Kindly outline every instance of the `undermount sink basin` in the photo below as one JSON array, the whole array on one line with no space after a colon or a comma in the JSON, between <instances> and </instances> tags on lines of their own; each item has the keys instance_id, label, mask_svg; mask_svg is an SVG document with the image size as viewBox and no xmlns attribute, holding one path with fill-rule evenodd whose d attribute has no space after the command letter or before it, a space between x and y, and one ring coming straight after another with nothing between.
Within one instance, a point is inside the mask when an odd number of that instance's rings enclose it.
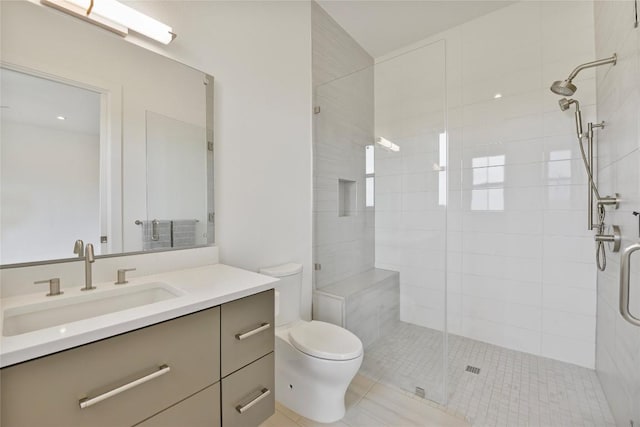
<instances>
[{"instance_id":1,"label":"undermount sink basin","mask_svg":"<svg viewBox=\"0 0 640 427\"><path fill-rule=\"evenodd\" d=\"M158 282L152 282L139 285L124 286L120 288L102 292L91 292L71 298L63 298L51 297L48 301L5 309L3 313L3 336L12 336L99 316L128 309L147 305L181 296L184 292L164 283Z\"/></svg>"}]
</instances>

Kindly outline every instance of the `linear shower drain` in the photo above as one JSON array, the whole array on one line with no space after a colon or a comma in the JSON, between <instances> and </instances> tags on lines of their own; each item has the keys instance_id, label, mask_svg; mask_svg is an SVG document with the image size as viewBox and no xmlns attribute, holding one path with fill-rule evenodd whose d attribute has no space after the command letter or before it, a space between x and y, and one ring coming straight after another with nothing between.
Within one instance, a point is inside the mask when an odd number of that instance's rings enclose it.
<instances>
[{"instance_id":1,"label":"linear shower drain","mask_svg":"<svg viewBox=\"0 0 640 427\"><path fill-rule=\"evenodd\" d=\"M474 374L479 374L480 372L480 368L469 365L467 365L466 370L466 372L470 372Z\"/></svg>"}]
</instances>

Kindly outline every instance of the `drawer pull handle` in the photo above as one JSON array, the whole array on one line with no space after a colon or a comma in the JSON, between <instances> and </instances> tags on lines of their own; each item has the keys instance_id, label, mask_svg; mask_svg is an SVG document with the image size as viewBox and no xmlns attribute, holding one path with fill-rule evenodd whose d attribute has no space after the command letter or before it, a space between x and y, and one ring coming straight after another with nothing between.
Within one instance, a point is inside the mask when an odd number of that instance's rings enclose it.
<instances>
[{"instance_id":1,"label":"drawer pull handle","mask_svg":"<svg viewBox=\"0 0 640 427\"><path fill-rule=\"evenodd\" d=\"M239 340L243 340L252 336L268 329L271 327L270 323L262 323L260 326L254 329L244 333L238 334L235 335L236 339Z\"/></svg>"},{"instance_id":2,"label":"drawer pull handle","mask_svg":"<svg viewBox=\"0 0 640 427\"><path fill-rule=\"evenodd\" d=\"M236 410L241 414L242 414L258 403L265 398L271 394L271 391L267 388L262 388L261 393L260 395L259 395L248 403L244 405L240 405L236 406Z\"/></svg>"},{"instance_id":3,"label":"drawer pull handle","mask_svg":"<svg viewBox=\"0 0 640 427\"><path fill-rule=\"evenodd\" d=\"M109 391L92 398L84 398L79 401L80 408L83 409L91 406L102 401L142 384L167 373L170 371L170 367L166 365L159 366L157 371Z\"/></svg>"}]
</instances>

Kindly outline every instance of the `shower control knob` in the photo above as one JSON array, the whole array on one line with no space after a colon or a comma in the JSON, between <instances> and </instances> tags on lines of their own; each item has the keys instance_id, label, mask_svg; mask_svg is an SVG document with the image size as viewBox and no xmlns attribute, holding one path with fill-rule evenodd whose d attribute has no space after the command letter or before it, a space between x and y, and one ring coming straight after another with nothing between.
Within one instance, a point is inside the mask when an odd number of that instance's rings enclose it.
<instances>
[{"instance_id":1,"label":"shower control knob","mask_svg":"<svg viewBox=\"0 0 640 427\"><path fill-rule=\"evenodd\" d=\"M607 228L608 234L596 234L594 238L596 242L605 242L609 243L609 249L615 253L619 252L621 245L621 234L619 226L613 225Z\"/></svg>"}]
</instances>

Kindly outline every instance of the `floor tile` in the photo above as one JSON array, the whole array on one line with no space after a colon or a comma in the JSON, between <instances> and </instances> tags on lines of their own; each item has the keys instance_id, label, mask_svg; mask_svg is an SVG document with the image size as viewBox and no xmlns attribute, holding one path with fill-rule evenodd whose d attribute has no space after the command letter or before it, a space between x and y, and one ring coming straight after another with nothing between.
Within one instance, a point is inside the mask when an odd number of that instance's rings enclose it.
<instances>
[{"instance_id":1,"label":"floor tile","mask_svg":"<svg viewBox=\"0 0 640 427\"><path fill-rule=\"evenodd\" d=\"M408 426L449 427L471 427L468 423L461 418L448 413L443 409L424 399L417 399L412 395L394 387L376 383L369 378L358 376L354 381L351 392L354 396L358 396L356 390L363 393L359 400L348 407L345 417L340 421L328 424L318 423L301 416L278 403L276 413L259 427L401 427Z\"/></svg>"},{"instance_id":2,"label":"floor tile","mask_svg":"<svg viewBox=\"0 0 640 427\"><path fill-rule=\"evenodd\" d=\"M299 425L291 419L279 411L276 411L273 415L258 427L299 427Z\"/></svg>"},{"instance_id":3,"label":"floor tile","mask_svg":"<svg viewBox=\"0 0 640 427\"><path fill-rule=\"evenodd\" d=\"M528 425L548 426L556 423L565 427L589 425L614 426L614 422L595 371L546 358L511 350L463 337L450 334L448 338L448 394L447 409L470 420L474 426L505 425L511 426ZM415 394L416 387L423 387L426 398L443 402L443 357L444 341L442 332L399 321L392 329L393 333L382 337L365 350L365 356L360 373L375 379L381 384L399 388L410 394ZM481 369L478 375L466 371L467 364Z\"/></svg>"},{"instance_id":4,"label":"floor tile","mask_svg":"<svg viewBox=\"0 0 640 427\"><path fill-rule=\"evenodd\" d=\"M298 421L301 417L300 415L291 410L285 406L276 401L275 405L276 409L276 411L281 412L281 413L294 421Z\"/></svg>"}]
</instances>

